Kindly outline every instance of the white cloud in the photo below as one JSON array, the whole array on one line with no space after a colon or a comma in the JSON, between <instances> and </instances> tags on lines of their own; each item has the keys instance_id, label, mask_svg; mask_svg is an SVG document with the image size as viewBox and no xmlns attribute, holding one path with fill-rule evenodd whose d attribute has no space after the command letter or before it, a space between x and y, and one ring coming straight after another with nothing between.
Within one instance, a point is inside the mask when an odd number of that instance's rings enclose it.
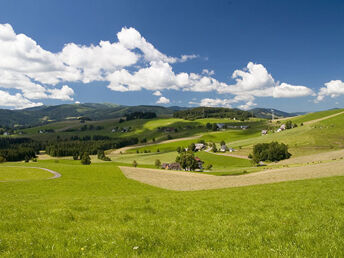
<instances>
[{"instance_id":1,"label":"white cloud","mask_svg":"<svg viewBox=\"0 0 344 258\"><path fill-rule=\"evenodd\" d=\"M231 99L226 99L214 98L216 99L209 98L205 98L200 101L200 103L194 102L192 101L188 103L191 104L195 104L200 106L211 107L224 107L231 108L233 104L240 103L238 102L243 102L245 103L239 106L237 106L241 109L247 110L256 105L254 102L254 98L253 96L245 95L238 95Z\"/></svg>"},{"instance_id":2,"label":"white cloud","mask_svg":"<svg viewBox=\"0 0 344 258\"><path fill-rule=\"evenodd\" d=\"M12 95L7 92L0 90L0 106L8 107L16 109L20 109L25 108L39 106L44 105L41 103L35 103L25 98L19 93Z\"/></svg>"},{"instance_id":3,"label":"white cloud","mask_svg":"<svg viewBox=\"0 0 344 258\"><path fill-rule=\"evenodd\" d=\"M162 96L162 93L160 91L156 91L152 94L155 96Z\"/></svg>"},{"instance_id":4,"label":"white cloud","mask_svg":"<svg viewBox=\"0 0 344 258\"><path fill-rule=\"evenodd\" d=\"M155 103L160 104L166 104L170 103L170 100L168 98L161 96L163 97L160 97L158 101Z\"/></svg>"},{"instance_id":5,"label":"white cloud","mask_svg":"<svg viewBox=\"0 0 344 258\"><path fill-rule=\"evenodd\" d=\"M5 90L14 89L20 91L21 96L29 101L37 99L46 99L51 98L66 101L73 101L74 90L66 85L59 89L56 85L69 82L80 82L87 83L95 81L101 81L108 82L108 88L115 91L138 91L144 89L154 91L153 95L166 99L162 95L160 91L165 89L198 92L209 92L214 91L220 94L233 94L233 99L227 101L219 99L208 104L217 103L227 105L238 102L239 97L247 105L252 106L255 97L272 97L276 98L299 97L313 94L312 90L304 86L296 86L285 83L278 84L262 64L248 63L246 68L234 71L232 77L236 82L232 84L218 81L211 76L215 74L213 70L204 69L200 74L183 72L175 73L171 65L177 62L183 62L198 57L194 55L182 55L178 57L170 57L160 52L134 28L123 28L117 35L118 42L100 41L98 45L85 46L72 43L66 44L60 52L55 53L45 50L29 37L23 34L16 34L10 24L0 24L0 88ZM327 86L318 94L318 100L327 95L333 96L337 93L330 93L332 88ZM242 96L248 96L245 100Z\"/></svg>"},{"instance_id":6,"label":"white cloud","mask_svg":"<svg viewBox=\"0 0 344 258\"><path fill-rule=\"evenodd\" d=\"M344 94L344 82L340 80L332 80L326 83L325 82L325 87L320 88L320 89L317 96L316 102L322 101L326 96L331 96L329 97L334 98Z\"/></svg>"},{"instance_id":7,"label":"white cloud","mask_svg":"<svg viewBox=\"0 0 344 258\"><path fill-rule=\"evenodd\" d=\"M304 86L298 86L290 85L286 83L282 83L281 85L277 85L273 90L273 97L278 98L288 98L301 97L306 96L313 95L313 91L310 89Z\"/></svg>"},{"instance_id":8,"label":"white cloud","mask_svg":"<svg viewBox=\"0 0 344 258\"><path fill-rule=\"evenodd\" d=\"M48 97L52 99L65 100L73 101L73 98L70 96L74 95L74 90L68 86L66 85L65 85L60 89L55 89L57 88L52 89L48 89L47 92L51 94Z\"/></svg>"},{"instance_id":9,"label":"white cloud","mask_svg":"<svg viewBox=\"0 0 344 258\"><path fill-rule=\"evenodd\" d=\"M202 74L211 76L215 74L214 70L203 69L202 72Z\"/></svg>"}]
</instances>

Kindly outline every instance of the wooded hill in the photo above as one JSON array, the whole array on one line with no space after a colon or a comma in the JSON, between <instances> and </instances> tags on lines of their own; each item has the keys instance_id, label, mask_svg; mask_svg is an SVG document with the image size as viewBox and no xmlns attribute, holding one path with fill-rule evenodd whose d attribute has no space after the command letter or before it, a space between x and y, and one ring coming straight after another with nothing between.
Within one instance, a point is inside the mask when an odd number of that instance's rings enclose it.
<instances>
[{"instance_id":1,"label":"wooded hill","mask_svg":"<svg viewBox=\"0 0 344 258\"><path fill-rule=\"evenodd\" d=\"M175 112L173 115L175 118L180 118L190 120L192 120L204 118L226 118L242 120L246 120L250 117L252 117L252 113L245 111L244 111L237 109L224 108L216 107L199 107L195 108L189 109Z\"/></svg>"}]
</instances>

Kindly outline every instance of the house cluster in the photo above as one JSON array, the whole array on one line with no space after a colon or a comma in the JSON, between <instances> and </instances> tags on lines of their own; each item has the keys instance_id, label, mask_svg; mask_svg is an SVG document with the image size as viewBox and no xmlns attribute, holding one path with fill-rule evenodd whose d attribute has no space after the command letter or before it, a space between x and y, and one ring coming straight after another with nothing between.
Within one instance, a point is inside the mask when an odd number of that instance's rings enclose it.
<instances>
[{"instance_id":1,"label":"house cluster","mask_svg":"<svg viewBox=\"0 0 344 258\"><path fill-rule=\"evenodd\" d=\"M232 148L227 146L228 145L221 145L220 150L220 152L227 152L225 151L233 152L236 150Z\"/></svg>"},{"instance_id":2,"label":"house cluster","mask_svg":"<svg viewBox=\"0 0 344 258\"><path fill-rule=\"evenodd\" d=\"M274 132L278 132L276 133L286 130L286 126L287 125L283 124ZM263 135L267 135L268 134L268 130L262 130L261 133Z\"/></svg>"},{"instance_id":3,"label":"house cluster","mask_svg":"<svg viewBox=\"0 0 344 258\"><path fill-rule=\"evenodd\" d=\"M110 131L113 133L119 132L122 133L126 133L131 131L131 127L125 127L121 128L117 127L115 128L114 128Z\"/></svg>"},{"instance_id":4,"label":"house cluster","mask_svg":"<svg viewBox=\"0 0 344 258\"><path fill-rule=\"evenodd\" d=\"M182 170L180 163L176 162L172 162L174 163L163 163L161 166L162 169L171 170ZM203 171L203 166L204 162L200 159L201 158L195 157L196 163L197 161L197 166L196 171ZM187 170L186 168L185 170Z\"/></svg>"},{"instance_id":5,"label":"house cluster","mask_svg":"<svg viewBox=\"0 0 344 258\"><path fill-rule=\"evenodd\" d=\"M166 133L173 133L177 131L176 128L172 127L166 127L161 129Z\"/></svg>"},{"instance_id":6,"label":"house cluster","mask_svg":"<svg viewBox=\"0 0 344 258\"><path fill-rule=\"evenodd\" d=\"M206 148L205 144L201 143L196 143L195 146L195 151L200 151L205 149Z\"/></svg>"},{"instance_id":7,"label":"house cluster","mask_svg":"<svg viewBox=\"0 0 344 258\"><path fill-rule=\"evenodd\" d=\"M280 126L281 127L277 129L276 132L280 132L286 130L286 126L287 125L283 124Z\"/></svg>"},{"instance_id":8,"label":"house cluster","mask_svg":"<svg viewBox=\"0 0 344 258\"><path fill-rule=\"evenodd\" d=\"M240 129L245 130L249 128L249 126L245 125L228 125L221 123L217 123L218 130L229 129Z\"/></svg>"}]
</instances>

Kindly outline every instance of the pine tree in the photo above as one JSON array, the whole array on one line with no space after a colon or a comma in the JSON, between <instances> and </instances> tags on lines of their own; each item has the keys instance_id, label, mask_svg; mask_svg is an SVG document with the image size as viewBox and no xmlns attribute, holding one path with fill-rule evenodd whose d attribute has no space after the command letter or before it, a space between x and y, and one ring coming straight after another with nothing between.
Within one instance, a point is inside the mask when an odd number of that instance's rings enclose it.
<instances>
[{"instance_id":1,"label":"pine tree","mask_svg":"<svg viewBox=\"0 0 344 258\"><path fill-rule=\"evenodd\" d=\"M89 154L86 152L82 155L81 162L83 165L89 165L91 164L91 160Z\"/></svg>"}]
</instances>

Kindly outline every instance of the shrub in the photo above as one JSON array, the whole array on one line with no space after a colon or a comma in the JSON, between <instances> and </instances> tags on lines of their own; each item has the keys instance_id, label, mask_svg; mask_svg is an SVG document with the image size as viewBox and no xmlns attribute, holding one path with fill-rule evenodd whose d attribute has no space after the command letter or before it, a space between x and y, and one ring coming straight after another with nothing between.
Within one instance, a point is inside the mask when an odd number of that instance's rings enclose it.
<instances>
[{"instance_id":1,"label":"shrub","mask_svg":"<svg viewBox=\"0 0 344 258\"><path fill-rule=\"evenodd\" d=\"M6 159L2 156L0 156L0 163L2 163L6 162Z\"/></svg>"},{"instance_id":2,"label":"shrub","mask_svg":"<svg viewBox=\"0 0 344 258\"><path fill-rule=\"evenodd\" d=\"M262 143L254 145L252 158L253 162L257 164L261 161L271 161L271 162L275 161L279 161L281 160L290 158L291 154L288 151L288 146L283 143L279 144L278 142L272 142L270 143Z\"/></svg>"},{"instance_id":3,"label":"shrub","mask_svg":"<svg viewBox=\"0 0 344 258\"><path fill-rule=\"evenodd\" d=\"M132 164L134 166L132 167L137 167L138 165L138 164L135 159Z\"/></svg>"},{"instance_id":4,"label":"shrub","mask_svg":"<svg viewBox=\"0 0 344 258\"><path fill-rule=\"evenodd\" d=\"M212 151L216 153L217 152L217 148L215 143L213 143L212 146Z\"/></svg>"},{"instance_id":5,"label":"shrub","mask_svg":"<svg viewBox=\"0 0 344 258\"><path fill-rule=\"evenodd\" d=\"M160 168L161 166L161 162L158 158L156 161L155 159L155 167Z\"/></svg>"},{"instance_id":6,"label":"shrub","mask_svg":"<svg viewBox=\"0 0 344 258\"><path fill-rule=\"evenodd\" d=\"M81 160L81 164L85 165L89 165L91 164L91 160L89 155L86 151L82 156Z\"/></svg>"}]
</instances>

